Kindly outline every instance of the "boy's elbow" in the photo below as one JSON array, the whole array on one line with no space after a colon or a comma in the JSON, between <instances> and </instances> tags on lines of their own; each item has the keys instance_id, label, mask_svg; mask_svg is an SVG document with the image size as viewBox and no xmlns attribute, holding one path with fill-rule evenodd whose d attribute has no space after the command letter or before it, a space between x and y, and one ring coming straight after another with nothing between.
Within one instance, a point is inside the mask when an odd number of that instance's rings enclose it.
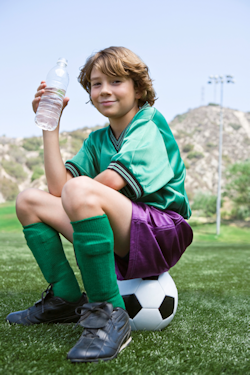
<instances>
[{"instance_id":1,"label":"boy's elbow","mask_svg":"<svg viewBox=\"0 0 250 375\"><path fill-rule=\"evenodd\" d=\"M95 180L117 191L121 190L127 183L126 182L118 173L110 169L108 169L106 170L97 176L96 175Z\"/></svg>"},{"instance_id":2,"label":"boy's elbow","mask_svg":"<svg viewBox=\"0 0 250 375\"><path fill-rule=\"evenodd\" d=\"M62 193L63 186L58 186L48 185L48 189L49 193L50 194L56 197L61 197L61 193Z\"/></svg>"},{"instance_id":3,"label":"boy's elbow","mask_svg":"<svg viewBox=\"0 0 250 375\"><path fill-rule=\"evenodd\" d=\"M49 194L50 194L56 197L61 197L61 192L57 191L55 191L52 189L47 189L49 190Z\"/></svg>"},{"instance_id":4,"label":"boy's elbow","mask_svg":"<svg viewBox=\"0 0 250 375\"><path fill-rule=\"evenodd\" d=\"M115 190L118 191L122 189L127 183L123 177L121 176L116 172L112 170L108 170L112 173L110 173L109 186L110 187Z\"/></svg>"}]
</instances>

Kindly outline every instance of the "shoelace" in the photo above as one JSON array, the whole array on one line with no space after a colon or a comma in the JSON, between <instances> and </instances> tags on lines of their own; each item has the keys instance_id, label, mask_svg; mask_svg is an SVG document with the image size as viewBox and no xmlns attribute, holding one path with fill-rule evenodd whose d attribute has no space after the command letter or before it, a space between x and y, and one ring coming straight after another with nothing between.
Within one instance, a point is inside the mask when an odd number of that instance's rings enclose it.
<instances>
[{"instance_id":1,"label":"shoelace","mask_svg":"<svg viewBox=\"0 0 250 375\"><path fill-rule=\"evenodd\" d=\"M52 288L52 284L49 284L46 290L42 292L41 296L42 308L42 313L44 313L44 301L47 296L50 292Z\"/></svg>"},{"instance_id":2,"label":"shoelace","mask_svg":"<svg viewBox=\"0 0 250 375\"><path fill-rule=\"evenodd\" d=\"M91 313L99 311L100 312L105 314L108 318L109 320L111 317L111 313L106 312L103 308L107 305L107 302L103 302L98 305L92 307L84 305L76 308L75 311L75 312L80 318L79 320L74 327L75 329L79 324L79 323L89 316ZM92 336L96 336L96 332L98 331L98 328L94 329L86 328L84 328L86 333L86 331ZM80 313L79 311L80 308Z\"/></svg>"}]
</instances>

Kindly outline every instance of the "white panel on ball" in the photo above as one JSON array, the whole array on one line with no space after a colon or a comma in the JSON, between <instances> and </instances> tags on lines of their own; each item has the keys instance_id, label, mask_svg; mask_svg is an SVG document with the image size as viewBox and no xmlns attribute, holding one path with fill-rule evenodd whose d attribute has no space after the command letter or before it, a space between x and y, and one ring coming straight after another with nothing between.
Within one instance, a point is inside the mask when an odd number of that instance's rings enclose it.
<instances>
[{"instance_id":1,"label":"white panel on ball","mask_svg":"<svg viewBox=\"0 0 250 375\"><path fill-rule=\"evenodd\" d=\"M141 277L136 279L134 279L119 281L119 280L117 281L118 283L119 290L121 295L131 294L135 294L135 293L142 281Z\"/></svg>"},{"instance_id":2,"label":"white panel on ball","mask_svg":"<svg viewBox=\"0 0 250 375\"><path fill-rule=\"evenodd\" d=\"M160 324L157 326L156 330L161 330L168 326L169 324L172 320L174 316L174 312L172 315L164 320L162 320Z\"/></svg>"},{"instance_id":3,"label":"white panel on ball","mask_svg":"<svg viewBox=\"0 0 250 375\"><path fill-rule=\"evenodd\" d=\"M159 276L158 280L164 291L166 295L170 295L173 296L177 295L177 291L176 286L172 278L169 273L166 272Z\"/></svg>"},{"instance_id":4,"label":"white panel on ball","mask_svg":"<svg viewBox=\"0 0 250 375\"><path fill-rule=\"evenodd\" d=\"M159 326L162 321L162 318L160 313L159 310L155 309L148 309L144 308L139 312L133 320L134 323L138 331L139 330L155 330L157 326Z\"/></svg>"},{"instance_id":5,"label":"white panel on ball","mask_svg":"<svg viewBox=\"0 0 250 375\"><path fill-rule=\"evenodd\" d=\"M143 280L136 292L136 296L143 308L155 308L156 306L160 306L163 300L165 295L162 289L159 284L159 283L154 280Z\"/></svg>"},{"instance_id":6,"label":"white panel on ball","mask_svg":"<svg viewBox=\"0 0 250 375\"><path fill-rule=\"evenodd\" d=\"M136 327L135 324L132 319L129 319L131 328L132 331L138 330L137 329Z\"/></svg>"}]
</instances>

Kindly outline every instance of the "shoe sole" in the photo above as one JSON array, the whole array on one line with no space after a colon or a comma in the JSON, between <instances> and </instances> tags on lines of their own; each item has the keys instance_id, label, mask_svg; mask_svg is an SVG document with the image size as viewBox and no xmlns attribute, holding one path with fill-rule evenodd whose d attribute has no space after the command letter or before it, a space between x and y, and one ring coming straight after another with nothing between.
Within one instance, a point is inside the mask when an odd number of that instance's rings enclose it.
<instances>
[{"instance_id":1,"label":"shoe sole","mask_svg":"<svg viewBox=\"0 0 250 375\"><path fill-rule=\"evenodd\" d=\"M108 361L113 359L116 358L119 353L129 345L132 340L132 338L129 333L127 341L122 344L117 350L115 354L111 357L104 358L90 359L70 359L70 360L72 363L81 362L81 363L94 362L96 363L100 361Z\"/></svg>"},{"instance_id":2,"label":"shoe sole","mask_svg":"<svg viewBox=\"0 0 250 375\"><path fill-rule=\"evenodd\" d=\"M21 322L12 322L7 319L4 319L11 325L15 324L19 325L28 326L40 324L66 324L77 323L79 319L79 316L75 315L74 316L66 317L64 318L51 320L38 322L34 323L28 320L27 323Z\"/></svg>"}]
</instances>

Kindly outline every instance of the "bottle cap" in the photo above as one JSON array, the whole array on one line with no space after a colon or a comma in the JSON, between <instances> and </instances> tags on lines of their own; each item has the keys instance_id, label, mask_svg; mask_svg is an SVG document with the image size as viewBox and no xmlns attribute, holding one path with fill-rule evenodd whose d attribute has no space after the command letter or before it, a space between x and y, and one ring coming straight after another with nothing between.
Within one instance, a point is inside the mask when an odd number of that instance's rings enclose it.
<instances>
[{"instance_id":1,"label":"bottle cap","mask_svg":"<svg viewBox=\"0 0 250 375\"><path fill-rule=\"evenodd\" d=\"M68 63L68 60L62 57L58 58L57 64L58 63L62 63L66 65L67 67Z\"/></svg>"}]
</instances>

